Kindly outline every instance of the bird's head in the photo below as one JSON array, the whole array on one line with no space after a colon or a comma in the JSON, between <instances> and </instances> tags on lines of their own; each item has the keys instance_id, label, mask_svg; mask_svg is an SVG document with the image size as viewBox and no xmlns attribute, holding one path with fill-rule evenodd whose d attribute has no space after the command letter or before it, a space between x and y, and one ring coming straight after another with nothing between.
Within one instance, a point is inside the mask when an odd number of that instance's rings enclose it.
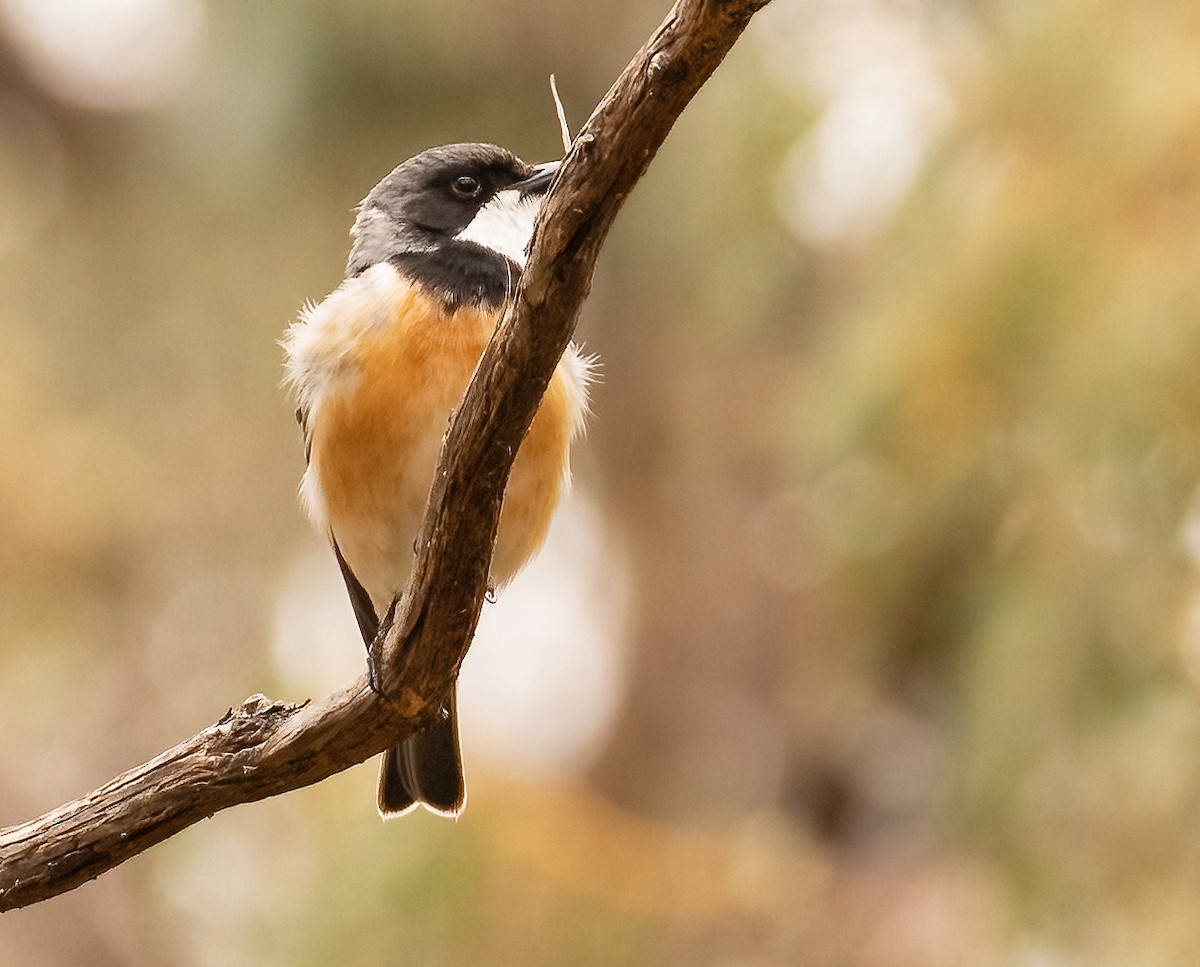
<instances>
[{"instance_id":1,"label":"bird's head","mask_svg":"<svg viewBox=\"0 0 1200 967\"><path fill-rule=\"evenodd\" d=\"M559 166L559 162L531 166L500 146L481 143L461 143L428 149L401 164L376 185L362 202L352 231L353 243L347 267L347 275L354 275L377 263L402 257L442 253L452 257L480 249L524 267L526 249L539 206Z\"/></svg>"}]
</instances>

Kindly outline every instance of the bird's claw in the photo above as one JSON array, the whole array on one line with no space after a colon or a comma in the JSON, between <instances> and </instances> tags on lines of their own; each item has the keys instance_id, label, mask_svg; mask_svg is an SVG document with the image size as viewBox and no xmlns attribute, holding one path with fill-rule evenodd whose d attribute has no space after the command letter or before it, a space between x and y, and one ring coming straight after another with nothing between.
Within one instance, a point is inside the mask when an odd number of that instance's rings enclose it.
<instances>
[{"instance_id":1,"label":"bird's claw","mask_svg":"<svg viewBox=\"0 0 1200 967\"><path fill-rule=\"evenodd\" d=\"M381 698L387 698L382 685L381 662L381 650L384 636L381 628L381 633L377 635L367 647L367 662L368 684L372 692Z\"/></svg>"}]
</instances>

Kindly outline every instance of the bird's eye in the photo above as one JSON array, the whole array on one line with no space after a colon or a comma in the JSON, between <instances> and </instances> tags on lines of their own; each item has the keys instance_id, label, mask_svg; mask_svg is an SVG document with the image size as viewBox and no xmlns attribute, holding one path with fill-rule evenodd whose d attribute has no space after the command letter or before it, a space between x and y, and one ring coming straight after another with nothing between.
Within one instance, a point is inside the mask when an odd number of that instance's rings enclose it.
<instances>
[{"instance_id":1,"label":"bird's eye","mask_svg":"<svg viewBox=\"0 0 1200 967\"><path fill-rule=\"evenodd\" d=\"M451 182L451 188L454 194L462 198L474 198L481 192L481 185L478 179L469 175L461 175L454 178Z\"/></svg>"}]
</instances>

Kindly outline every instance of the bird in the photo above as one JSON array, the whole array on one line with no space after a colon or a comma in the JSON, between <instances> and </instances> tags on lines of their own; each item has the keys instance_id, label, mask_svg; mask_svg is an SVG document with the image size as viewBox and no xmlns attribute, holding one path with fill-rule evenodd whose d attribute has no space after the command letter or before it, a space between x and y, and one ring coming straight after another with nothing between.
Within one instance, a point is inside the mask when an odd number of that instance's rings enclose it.
<instances>
[{"instance_id":1,"label":"bird","mask_svg":"<svg viewBox=\"0 0 1200 967\"><path fill-rule=\"evenodd\" d=\"M406 587L443 437L487 343L512 298L525 265L534 220L561 162L529 165L507 149L488 143L458 143L427 149L404 161L372 188L356 210L344 280L319 303L307 302L282 338L287 378L294 394L307 458L299 495L307 518L328 537L368 652L391 603ZM593 361L571 343L558 364L514 462L503 499L489 580L490 588L502 589L542 546L553 512L570 484L569 453L584 424ZM467 798L458 734L456 696L452 687L440 718L383 753L377 796L378 811L388 819L420 807L457 818Z\"/></svg>"}]
</instances>

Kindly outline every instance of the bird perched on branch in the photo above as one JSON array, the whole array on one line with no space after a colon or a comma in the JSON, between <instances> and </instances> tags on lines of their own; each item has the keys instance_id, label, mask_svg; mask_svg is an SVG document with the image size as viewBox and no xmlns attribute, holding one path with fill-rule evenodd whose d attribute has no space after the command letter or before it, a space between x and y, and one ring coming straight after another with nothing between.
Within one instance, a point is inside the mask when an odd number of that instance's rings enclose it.
<instances>
[{"instance_id":1,"label":"bird perched on branch","mask_svg":"<svg viewBox=\"0 0 1200 967\"><path fill-rule=\"evenodd\" d=\"M559 163L530 166L503 148L488 144L456 144L426 150L393 169L362 201L354 225L345 281L319 304L306 306L283 339L288 377L296 393L308 464L301 486L302 503L310 520L330 537L367 648L378 634L379 618L406 586L443 436L523 270L535 217ZM505 492L491 570L492 587L506 584L542 545L555 506L569 482L569 450L585 415L589 364L572 344L559 363L515 460ZM452 690L441 719L384 754L378 789L378 807L384 818L406 813L419 804L439 814L458 815L466 799Z\"/></svg>"}]
</instances>

